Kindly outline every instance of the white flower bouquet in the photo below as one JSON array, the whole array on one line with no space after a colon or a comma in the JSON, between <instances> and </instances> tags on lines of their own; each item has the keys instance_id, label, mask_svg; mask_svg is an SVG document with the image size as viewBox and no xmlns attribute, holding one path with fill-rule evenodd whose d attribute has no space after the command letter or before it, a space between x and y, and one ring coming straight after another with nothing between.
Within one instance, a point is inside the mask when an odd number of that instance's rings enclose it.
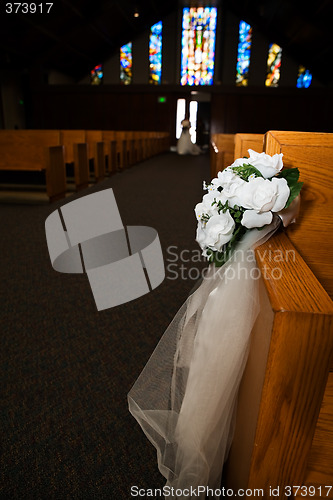
<instances>
[{"instance_id":1,"label":"white flower bouquet","mask_svg":"<svg viewBox=\"0 0 333 500\"><path fill-rule=\"evenodd\" d=\"M271 156L264 153L258 153L249 149L249 158L239 158L230 166L218 173L217 177L213 179L209 185L204 184L204 189L209 191L203 197L202 202L196 205L195 212L198 223L196 239L203 251L203 255L218 267L223 265L229 258L237 243L246 232L254 228L260 229L272 222L274 214L280 215L282 211L288 208L292 202L300 193L303 183L298 181L299 177L299 168L283 169L282 153Z\"/></svg>"}]
</instances>

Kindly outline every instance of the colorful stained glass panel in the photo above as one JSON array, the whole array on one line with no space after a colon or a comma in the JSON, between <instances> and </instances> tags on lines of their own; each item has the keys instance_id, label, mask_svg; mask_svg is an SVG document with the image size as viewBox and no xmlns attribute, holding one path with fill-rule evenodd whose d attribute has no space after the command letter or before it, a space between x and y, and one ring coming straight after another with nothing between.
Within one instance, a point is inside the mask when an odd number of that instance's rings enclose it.
<instances>
[{"instance_id":1,"label":"colorful stained glass panel","mask_svg":"<svg viewBox=\"0 0 333 500\"><path fill-rule=\"evenodd\" d=\"M103 79L103 72L102 65L96 65L92 71L91 69L90 76L90 80L92 85L98 85L102 83Z\"/></svg>"},{"instance_id":2,"label":"colorful stained glass panel","mask_svg":"<svg viewBox=\"0 0 333 500\"><path fill-rule=\"evenodd\" d=\"M280 77L280 73L282 53L282 49L279 45L272 43L274 44L270 44L267 62L267 73L265 85L273 87L277 87L279 82Z\"/></svg>"},{"instance_id":3,"label":"colorful stained glass panel","mask_svg":"<svg viewBox=\"0 0 333 500\"><path fill-rule=\"evenodd\" d=\"M149 44L149 55L150 71L149 82L153 84L161 84L162 64L162 20L152 26L151 28Z\"/></svg>"},{"instance_id":4,"label":"colorful stained glass panel","mask_svg":"<svg viewBox=\"0 0 333 500\"><path fill-rule=\"evenodd\" d=\"M252 35L252 27L247 23L243 21L240 21L239 28L239 37L238 50L236 72L236 86L248 86L248 77L250 62L251 47Z\"/></svg>"},{"instance_id":5,"label":"colorful stained glass panel","mask_svg":"<svg viewBox=\"0 0 333 500\"><path fill-rule=\"evenodd\" d=\"M312 75L308 69L307 69L303 66L299 66L299 69L297 83L297 88L307 88L310 86L312 79Z\"/></svg>"},{"instance_id":6,"label":"colorful stained glass panel","mask_svg":"<svg viewBox=\"0 0 333 500\"><path fill-rule=\"evenodd\" d=\"M120 77L121 83L126 84L124 85L131 84L132 80L132 42L129 42L121 47L120 50Z\"/></svg>"},{"instance_id":7,"label":"colorful stained glass panel","mask_svg":"<svg viewBox=\"0 0 333 500\"><path fill-rule=\"evenodd\" d=\"M214 72L215 46L215 40L217 13L217 9L214 7L183 8L182 38L181 75L181 85L212 85Z\"/></svg>"}]
</instances>

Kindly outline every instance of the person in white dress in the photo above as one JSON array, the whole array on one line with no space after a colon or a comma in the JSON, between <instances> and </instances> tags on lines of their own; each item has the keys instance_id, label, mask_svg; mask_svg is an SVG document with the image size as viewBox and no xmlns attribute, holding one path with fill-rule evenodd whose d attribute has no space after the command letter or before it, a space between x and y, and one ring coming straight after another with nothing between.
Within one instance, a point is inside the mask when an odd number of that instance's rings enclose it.
<instances>
[{"instance_id":1,"label":"person in white dress","mask_svg":"<svg viewBox=\"0 0 333 500\"><path fill-rule=\"evenodd\" d=\"M195 144L191 141L190 130L191 125L189 120L185 119L181 121L182 128L182 132L180 137L177 143L177 153L180 155L184 155L188 154L197 155L202 152L199 146Z\"/></svg>"}]
</instances>

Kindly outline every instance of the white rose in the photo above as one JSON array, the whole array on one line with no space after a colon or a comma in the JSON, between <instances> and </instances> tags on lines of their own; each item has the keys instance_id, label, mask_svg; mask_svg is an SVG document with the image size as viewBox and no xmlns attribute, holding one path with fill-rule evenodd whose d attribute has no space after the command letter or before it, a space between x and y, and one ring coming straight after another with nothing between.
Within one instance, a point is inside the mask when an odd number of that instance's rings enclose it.
<instances>
[{"instance_id":1,"label":"white rose","mask_svg":"<svg viewBox=\"0 0 333 500\"><path fill-rule=\"evenodd\" d=\"M243 215L241 222L242 225L249 229L254 228L263 227L263 226L271 223L272 221L273 215L271 211L261 213L255 210L246 210Z\"/></svg>"},{"instance_id":2,"label":"white rose","mask_svg":"<svg viewBox=\"0 0 333 500\"><path fill-rule=\"evenodd\" d=\"M258 153L250 149L248 151L250 156L247 162L256 168L260 171L264 178L270 178L274 176L280 172L283 167L282 157L283 155L282 153L271 156L264 153Z\"/></svg>"},{"instance_id":3,"label":"white rose","mask_svg":"<svg viewBox=\"0 0 333 500\"><path fill-rule=\"evenodd\" d=\"M220 202L224 205L226 203L227 199L224 192L223 191L221 192L216 192L214 198L218 204L219 201Z\"/></svg>"},{"instance_id":4,"label":"white rose","mask_svg":"<svg viewBox=\"0 0 333 500\"><path fill-rule=\"evenodd\" d=\"M228 210L224 213L221 213L217 215L212 216L208 221L204 228L199 222L197 232L197 236L196 240L202 248L208 247L215 251L221 251L223 245L229 242L232 237L233 231L235 227L235 223Z\"/></svg>"},{"instance_id":5,"label":"white rose","mask_svg":"<svg viewBox=\"0 0 333 500\"><path fill-rule=\"evenodd\" d=\"M202 202L206 204L210 204L211 205L216 197L217 196L220 194L219 191L215 190L214 191L210 191L206 194L203 197Z\"/></svg>"},{"instance_id":6,"label":"white rose","mask_svg":"<svg viewBox=\"0 0 333 500\"><path fill-rule=\"evenodd\" d=\"M206 242L206 238L205 225L200 222L199 222L197 226L196 236L196 240L202 249L204 249L207 247Z\"/></svg>"},{"instance_id":7,"label":"white rose","mask_svg":"<svg viewBox=\"0 0 333 500\"><path fill-rule=\"evenodd\" d=\"M241 190L243 186L246 182L234 172L228 168L218 173L218 181L223 188L222 192L224 197L229 201L230 206L239 205L240 203L240 198Z\"/></svg>"},{"instance_id":8,"label":"white rose","mask_svg":"<svg viewBox=\"0 0 333 500\"><path fill-rule=\"evenodd\" d=\"M234 161L230 167L232 168L233 167L243 166L243 164L249 164L249 162L248 158L246 158L242 157L244 158L239 158Z\"/></svg>"},{"instance_id":9,"label":"white rose","mask_svg":"<svg viewBox=\"0 0 333 500\"><path fill-rule=\"evenodd\" d=\"M272 209L270 209L274 212L277 212L283 209L284 209L290 194L290 189L287 182L285 178L274 178L270 181L275 188L277 193L277 196L276 201Z\"/></svg>"},{"instance_id":10,"label":"white rose","mask_svg":"<svg viewBox=\"0 0 333 500\"><path fill-rule=\"evenodd\" d=\"M284 207L289 196L290 191L286 179L277 179L277 178L270 180L258 177L244 183L240 196L241 198L240 205L248 209L252 209L260 212L275 211L281 210L280 206Z\"/></svg>"},{"instance_id":11,"label":"white rose","mask_svg":"<svg viewBox=\"0 0 333 500\"><path fill-rule=\"evenodd\" d=\"M210 217L218 213L217 205L216 204L212 205L214 198L210 199L212 200L204 200L196 205L194 210L195 212L196 217L198 221L201 221L203 215L207 215Z\"/></svg>"}]
</instances>

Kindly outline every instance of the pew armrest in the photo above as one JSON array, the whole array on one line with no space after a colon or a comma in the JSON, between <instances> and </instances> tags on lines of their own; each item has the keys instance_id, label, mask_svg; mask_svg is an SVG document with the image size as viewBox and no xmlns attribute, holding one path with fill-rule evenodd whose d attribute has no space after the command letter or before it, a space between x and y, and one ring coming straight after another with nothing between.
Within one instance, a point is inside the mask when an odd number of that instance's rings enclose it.
<instances>
[{"instance_id":1,"label":"pew armrest","mask_svg":"<svg viewBox=\"0 0 333 500\"><path fill-rule=\"evenodd\" d=\"M95 142L93 145L93 154L94 168L95 178L97 182L103 180L105 177L106 172L105 165L104 143L105 142Z\"/></svg>"},{"instance_id":2,"label":"pew armrest","mask_svg":"<svg viewBox=\"0 0 333 500\"><path fill-rule=\"evenodd\" d=\"M74 173L76 190L86 189L89 185L89 170L88 151L88 147L87 143L73 143L74 163Z\"/></svg>"},{"instance_id":3,"label":"pew armrest","mask_svg":"<svg viewBox=\"0 0 333 500\"><path fill-rule=\"evenodd\" d=\"M64 155L64 146L53 146L46 149L45 169L46 173L46 183L47 193L51 202L62 198L66 196L66 173Z\"/></svg>"}]
</instances>

